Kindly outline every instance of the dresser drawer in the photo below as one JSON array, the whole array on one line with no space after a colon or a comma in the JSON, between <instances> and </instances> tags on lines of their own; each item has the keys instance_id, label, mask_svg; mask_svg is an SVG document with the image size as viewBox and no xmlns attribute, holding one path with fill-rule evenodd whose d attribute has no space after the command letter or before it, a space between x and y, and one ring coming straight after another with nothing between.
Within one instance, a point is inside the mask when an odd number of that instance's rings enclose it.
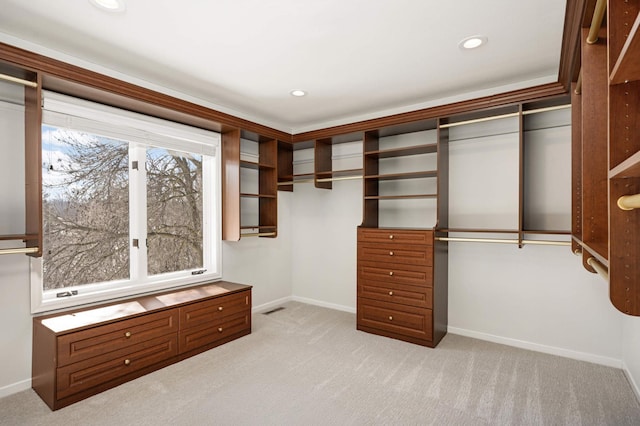
<instances>
[{"instance_id":1,"label":"dresser drawer","mask_svg":"<svg viewBox=\"0 0 640 426\"><path fill-rule=\"evenodd\" d=\"M362 298L358 298L357 316L359 325L386 331L424 340L432 340L432 311L429 309L401 305Z\"/></svg>"},{"instance_id":2,"label":"dresser drawer","mask_svg":"<svg viewBox=\"0 0 640 426\"><path fill-rule=\"evenodd\" d=\"M386 283L367 280L359 280L358 285L358 297L413 306L431 309L433 304L433 296L431 287L422 287L391 283Z\"/></svg>"},{"instance_id":3,"label":"dresser drawer","mask_svg":"<svg viewBox=\"0 0 640 426\"><path fill-rule=\"evenodd\" d=\"M420 286L432 286L432 267L413 265L401 265L390 263L381 263L358 261L358 279L369 280L392 283L413 285Z\"/></svg>"},{"instance_id":4,"label":"dresser drawer","mask_svg":"<svg viewBox=\"0 0 640 426\"><path fill-rule=\"evenodd\" d=\"M57 340L57 366L60 367L124 348L130 347L137 344L154 338L172 333L178 333L178 318L175 310L168 310L100 326L85 330L59 336Z\"/></svg>"},{"instance_id":5,"label":"dresser drawer","mask_svg":"<svg viewBox=\"0 0 640 426\"><path fill-rule=\"evenodd\" d=\"M196 303L180 308L180 330L183 330L202 325L211 325L221 318L250 310L250 292L241 292L209 300Z\"/></svg>"},{"instance_id":6,"label":"dresser drawer","mask_svg":"<svg viewBox=\"0 0 640 426\"><path fill-rule=\"evenodd\" d=\"M250 309L245 309L244 311L220 319L214 323L205 324L185 330L180 333L179 344L179 351L181 354L213 343L238 333L245 331L250 332L251 326Z\"/></svg>"},{"instance_id":7,"label":"dresser drawer","mask_svg":"<svg viewBox=\"0 0 640 426\"><path fill-rule=\"evenodd\" d=\"M433 246L418 245L398 244L378 243L380 244L368 243L358 243L358 261L388 262L391 263L428 266L432 266L433 250Z\"/></svg>"},{"instance_id":8,"label":"dresser drawer","mask_svg":"<svg viewBox=\"0 0 640 426\"><path fill-rule=\"evenodd\" d=\"M128 347L79 362L57 369L57 398L61 399L82 391L108 382L126 375L167 360L177 355L177 338L175 334L171 334L136 344Z\"/></svg>"},{"instance_id":9,"label":"dresser drawer","mask_svg":"<svg viewBox=\"0 0 640 426\"><path fill-rule=\"evenodd\" d=\"M410 244L433 245L433 231L429 230L403 230L391 229L369 228L358 228L358 242L387 243L396 244Z\"/></svg>"}]
</instances>

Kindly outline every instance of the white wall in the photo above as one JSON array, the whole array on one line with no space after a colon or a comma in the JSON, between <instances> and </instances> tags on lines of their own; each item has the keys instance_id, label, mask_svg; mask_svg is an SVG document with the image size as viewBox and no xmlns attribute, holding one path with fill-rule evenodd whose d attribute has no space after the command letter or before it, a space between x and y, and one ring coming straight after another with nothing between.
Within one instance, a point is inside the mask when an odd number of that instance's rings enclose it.
<instances>
[{"instance_id":1,"label":"white wall","mask_svg":"<svg viewBox=\"0 0 640 426\"><path fill-rule=\"evenodd\" d=\"M449 330L454 333L589 361L621 368L622 316L608 301L608 286L600 277L584 270L580 259L572 254L569 247L545 246L525 246L522 250L510 245L473 243L449 243Z\"/></svg>"},{"instance_id":2,"label":"white wall","mask_svg":"<svg viewBox=\"0 0 640 426\"><path fill-rule=\"evenodd\" d=\"M291 250L292 246L291 213L292 193L278 191L278 234L277 238L244 237L238 242L223 242L223 280L253 285L252 294L252 303L255 311L264 310L284 299L288 300L291 296Z\"/></svg>"},{"instance_id":3,"label":"white wall","mask_svg":"<svg viewBox=\"0 0 640 426\"><path fill-rule=\"evenodd\" d=\"M23 255L5 255L0 257L0 349L0 397L25 389L30 387L31 365L31 330L29 268L28 256ZM6 84L0 84L0 183L0 234L24 234L24 129L23 124L22 88ZM0 247L7 248L16 246L16 242L0 242Z\"/></svg>"}]
</instances>

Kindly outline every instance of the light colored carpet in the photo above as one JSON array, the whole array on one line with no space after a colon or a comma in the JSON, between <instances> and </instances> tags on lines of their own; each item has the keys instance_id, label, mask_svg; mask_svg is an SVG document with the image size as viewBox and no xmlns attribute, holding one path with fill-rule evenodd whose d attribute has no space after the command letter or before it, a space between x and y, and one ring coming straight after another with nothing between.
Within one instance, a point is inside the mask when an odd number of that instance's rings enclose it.
<instances>
[{"instance_id":1,"label":"light colored carpet","mask_svg":"<svg viewBox=\"0 0 640 426\"><path fill-rule=\"evenodd\" d=\"M290 301L285 309L268 315L255 315L252 334L52 413L31 389L0 400L0 425L378 425L640 425L640 407L621 370L518 349L454 335L447 335L436 350L356 331L354 315Z\"/></svg>"}]
</instances>

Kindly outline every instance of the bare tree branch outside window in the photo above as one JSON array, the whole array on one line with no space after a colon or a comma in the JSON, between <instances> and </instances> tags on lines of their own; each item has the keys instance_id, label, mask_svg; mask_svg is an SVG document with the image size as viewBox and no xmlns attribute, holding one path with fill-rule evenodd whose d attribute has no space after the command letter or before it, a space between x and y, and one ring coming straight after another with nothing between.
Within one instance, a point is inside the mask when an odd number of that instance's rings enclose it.
<instances>
[{"instance_id":1,"label":"bare tree branch outside window","mask_svg":"<svg viewBox=\"0 0 640 426\"><path fill-rule=\"evenodd\" d=\"M130 256L129 143L71 130L43 126L43 222L44 236L43 273L44 290L118 280L130 279ZM147 148L147 179L148 273L151 275L202 267L202 158L188 153L171 152L157 148Z\"/></svg>"}]
</instances>

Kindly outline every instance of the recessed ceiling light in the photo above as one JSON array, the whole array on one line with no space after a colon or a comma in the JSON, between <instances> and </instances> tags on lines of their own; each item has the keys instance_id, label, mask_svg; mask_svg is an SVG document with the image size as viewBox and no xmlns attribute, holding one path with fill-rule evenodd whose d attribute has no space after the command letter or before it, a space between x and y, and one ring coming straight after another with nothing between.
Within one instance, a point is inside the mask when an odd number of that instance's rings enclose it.
<instances>
[{"instance_id":1,"label":"recessed ceiling light","mask_svg":"<svg viewBox=\"0 0 640 426\"><path fill-rule=\"evenodd\" d=\"M290 94L295 97L302 97L306 95L308 93L302 90L297 89L291 91Z\"/></svg>"},{"instance_id":2,"label":"recessed ceiling light","mask_svg":"<svg viewBox=\"0 0 640 426\"><path fill-rule=\"evenodd\" d=\"M478 35L468 37L460 41L458 45L460 49L468 50L477 48L486 43L488 40L486 36Z\"/></svg>"},{"instance_id":3,"label":"recessed ceiling light","mask_svg":"<svg viewBox=\"0 0 640 426\"><path fill-rule=\"evenodd\" d=\"M124 0L89 0L92 4L102 10L113 12L123 12L125 9L125 5Z\"/></svg>"}]
</instances>

